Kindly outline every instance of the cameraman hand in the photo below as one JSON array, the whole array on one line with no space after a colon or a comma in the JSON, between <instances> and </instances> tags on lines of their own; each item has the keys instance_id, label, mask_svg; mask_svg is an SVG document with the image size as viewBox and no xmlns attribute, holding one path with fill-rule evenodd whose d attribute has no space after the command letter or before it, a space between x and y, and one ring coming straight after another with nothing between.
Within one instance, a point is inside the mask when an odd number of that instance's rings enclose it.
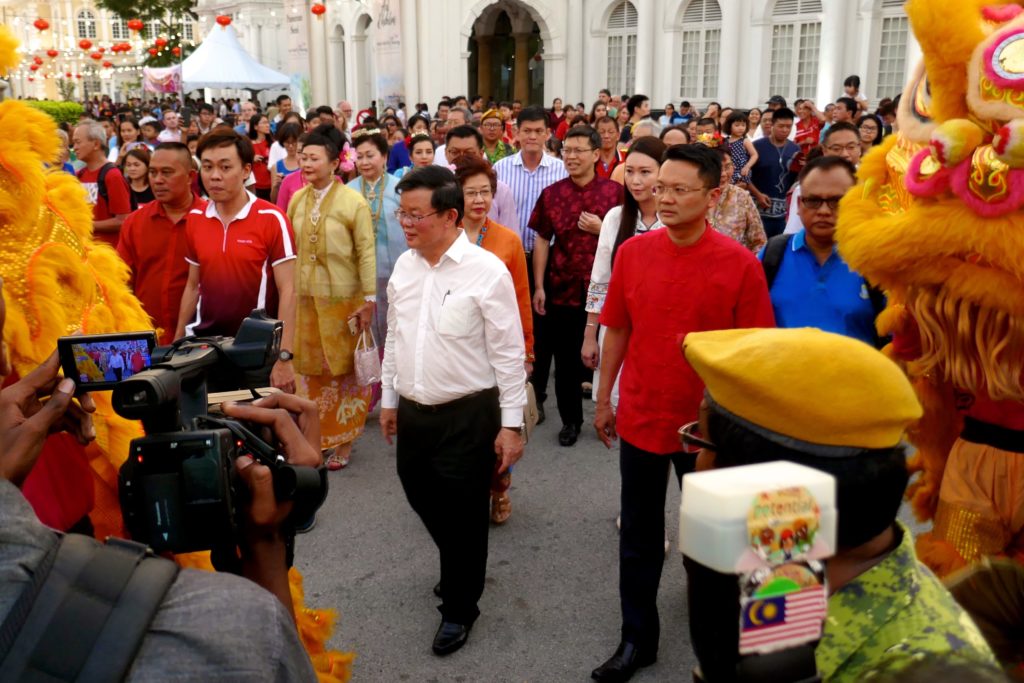
<instances>
[{"instance_id":1,"label":"cameraman hand","mask_svg":"<svg viewBox=\"0 0 1024 683\"><path fill-rule=\"evenodd\" d=\"M84 446L97 437L91 415L95 410L95 403L87 393L77 403L73 399L75 385L71 379L61 379L58 374L61 365L55 351L45 362L15 384L0 391L0 475L20 487L34 465L49 434L64 431L71 433Z\"/></svg>"}]
</instances>

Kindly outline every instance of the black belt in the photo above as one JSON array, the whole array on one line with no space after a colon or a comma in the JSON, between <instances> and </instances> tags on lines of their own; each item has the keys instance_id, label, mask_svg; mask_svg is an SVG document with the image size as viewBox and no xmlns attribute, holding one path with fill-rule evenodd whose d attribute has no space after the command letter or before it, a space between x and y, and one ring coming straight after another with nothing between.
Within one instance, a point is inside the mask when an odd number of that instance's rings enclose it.
<instances>
[{"instance_id":1,"label":"black belt","mask_svg":"<svg viewBox=\"0 0 1024 683\"><path fill-rule=\"evenodd\" d=\"M404 397L400 397L400 401L422 412L433 413L442 413L457 409L482 398L497 397L499 391L497 387L493 387L488 389L465 396L459 398L452 401L440 404L422 404Z\"/></svg>"},{"instance_id":2,"label":"black belt","mask_svg":"<svg viewBox=\"0 0 1024 683\"><path fill-rule=\"evenodd\" d=\"M966 417L961 435L963 440L1003 450L1019 453L1024 453L1024 430L1016 430Z\"/></svg>"}]
</instances>

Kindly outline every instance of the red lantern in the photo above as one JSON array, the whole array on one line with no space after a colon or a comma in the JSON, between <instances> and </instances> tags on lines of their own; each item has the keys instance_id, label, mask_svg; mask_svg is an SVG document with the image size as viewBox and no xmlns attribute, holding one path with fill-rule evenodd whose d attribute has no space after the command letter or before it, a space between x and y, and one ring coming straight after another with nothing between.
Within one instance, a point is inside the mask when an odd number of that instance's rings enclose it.
<instances>
[{"instance_id":1,"label":"red lantern","mask_svg":"<svg viewBox=\"0 0 1024 683\"><path fill-rule=\"evenodd\" d=\"M83 78L82 74L78 73L80 74L76 74L75 76L77 79L81 79Z\"/></svg>"},{"instance_id":2,"label":"red lantern","mask_svg":"<svg viewBox=\"0 0 1024 683\"><path fill-rule=\"evenodd\" d=\"M113 63L109 61L104 61L102 65L104 68L108 68L108 69L113 67Z\"/></svg>"},{"instance_id":3,"label":"red lantern","mask_svg":"<svg viewBox=\"0 0 1024 683\"><path fill-rule=\"evenodd\" d=\"M65 77L70 78L74 75L70 72L65 72Z\"/></svg>"},{"instance_id":4,"label":"red lantern","mask_svg":"<svg viewBox=\"0 0 1024 683\"><path fill-rule=\"evenodd\" d=\"M97 51L101 54L105 53L105 48L103 47L99 47Z\"/></svg>"},{"instance_id":5,"label":"red lantern","mask_svg":"<svg viewBox=\"0 0 1024 683\"><path fill-rule=\"evenodd\" d=\"M92 46L92 42L87 39L83 39L78 42L79 47L83 50L89 50Z\"/></svg>"},{"instance_id":6,"label":"red lantern","mask_svg":"<svg viewBox=\"0 0 1024 683\"><path fill-rule=\"evenodd\" d=\"M34 77L31 77L31 76L26 79L30 82L34 82Z\"/></svg>"},{"instance_id":7,"label":"red lantern","mask_svg":"<svg viewBox=\"0 0 1024 683\"><path fill-rule=\"evenodd\" d=\"M149 47L148 52L150 55L155 57L158 54L158 50L155 48L150 48Z\"/></svg>"},{"instance_id":8,"label":"red lantern","mask_svg":"<svg viewBox=\"0 0 1024 683\"><path fill-rule=\"evenodd\" d=\"M133 31L141 31L144 27L144 22L141 20L136 18L136 19L127 20L126 24L129 29Z\"/></svg>"},{"instance_id":9,"label":"red lantern","mask_svg":"<svg viewBox=\"0 0 1024 683\"><path fill-rule=\"evenodd\" d=\"M181 48L177 46L176 46L171 49L173 56L180 56L181 54Z\"/></svg>"},{"instance_id":10,"label":"red lantern","mask_svg":"<svg viewBox=\"0 0 1024 683\"><path fill-rule=\"evenodd\" d=\"M216 23L223 28L225 28L232 23L232 17L225 15L220 15L215 18Z\"/></svg>"},{"instance_id":11,"label":"red lantern","mask_svg":"<svg viewBox=\"0 0 1024 683\"><path fill-rule=\"evenodd\" d=\"M90 58L96 61L97 61L101 60L103 56L100 52L94 52L90 54Z\"/></svg>"},{"instance_id":12,"label":"red lantern","mask_svg":"<svg viewBox=\"0 0 1024 683\"><path fill-rule=\"evenodd\" d=\"M157 48L160 49L164 48L168 43L167 39L161 38L157 38L154 42Z\"/></svg>"},{"instance_id":13,"label":"red lantern","mask_svg":"<svg viewBox=\"0 0 1024 683\"><path fill-rule=\"evenodd\" d=\"M43 64L43 59L37 56L33 58L34 65L35 64L39 65Z\"/></svg>"},{"instance_id":14,"label":"red lantern","mask_svg":"<svg viewBox=\"0 0 1024 683\"><path fill-rule=\"evenodd\" d=\"M29 68L30 68L30 70L34 72L38 70L40 68L38 64L31 64Z\"/></svg>"},{"instance_id":15,"label":"red lantern","mask_svg":"<svg viewBox=\"0 0 1024 683\"><path fill-rule=\"evenodd\" d=\"M55 49L50 49L45 53L51 58L55 58L59 55L59 51Z\"/></svg>"},{"instance_id":16,"label":"red lantern","mask_svg":"<svg viewBox=\"0 0 1024 683\"><path fill-rule=\"evenodd\" d=\"M325 5L320 3L312 4L310 11L319 19L321 19L323 14L325 13L327 9Z\"/></svg>"},{"instance_id":17,"label":"red lantern","mask_svg":"<svg viewBox=\"0 0 1024 683\"><path fill-rule=\"evenodd\" d=\"M44 31L48 29L50 25L45 19L39 18L33 22L33 26L40 32Z\"/></svg>"}]
</instances>

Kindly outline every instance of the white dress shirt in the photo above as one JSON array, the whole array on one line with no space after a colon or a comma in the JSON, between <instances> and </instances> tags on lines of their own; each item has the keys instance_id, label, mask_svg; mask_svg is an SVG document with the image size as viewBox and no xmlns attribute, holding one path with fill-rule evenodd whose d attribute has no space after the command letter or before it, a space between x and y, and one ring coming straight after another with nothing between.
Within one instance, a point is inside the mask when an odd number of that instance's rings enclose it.
<instances>
[{"instance_id":1,"label":"white dress shirt","mask_svg":"<svg viewBox=\"0 0 1024 683\"><path fill-rule=\"evenodd\" d=\"M460 228L458 237L434 267L412 248L403 253L396 262L387 289L389 300L388 327L382 371L382 407L397 408L399 396L426 405L442 404L498 386L502 427L519 428L526 402L525 348L517 301L511 275L503 262L491 253L470 243Z\"/></svg>"}]
</instances>

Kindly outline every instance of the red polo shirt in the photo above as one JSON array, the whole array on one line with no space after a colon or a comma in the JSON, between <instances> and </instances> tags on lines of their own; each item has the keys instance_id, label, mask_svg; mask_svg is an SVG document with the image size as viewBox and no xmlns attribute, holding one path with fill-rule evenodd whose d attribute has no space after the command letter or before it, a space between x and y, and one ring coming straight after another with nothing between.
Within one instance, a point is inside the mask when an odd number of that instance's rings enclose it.
<instances>
[{"instance_id":1,"label":"red polo shirt","mask_svg":"<svg viewBox=\"0 0 1024 683\"><path fill-rule=\"evenodd\" d=\"M189 267L185 260L187 251L186 224L190 210L205 210L206 201L194 195L189 209L176 223L172 223L162 205L156 201L151 202L128 216L122 225L117 251L131 269L130 285L158 329L160 344L170 344L173 340L182 296L187 282Z\"/></svg>"},{"instance_id":2,"label":"red polo shirt","mask_svg":"<svg viewBox=\"0 0 1024 683\"><path fill-rule=\"evenodd\" d=\"M671 242L667 229L655 230L629 239L618 249L600 322L605 326L631 330L620 380L620 397L615 427L624 440L643 450L664 455L681 450L676 430L686 423L696 420L704 388L702 381L685 360L682 351L683 338L692 331L776 326L764 273L757 258L740 244L708 227L700 239L692 246L680 247Z\"/></svg>"},{"instance_id":3,"label":"red polo shirt","mask_svg":"<svg viewBox=\"0 0 1024 683\"><path fill-rule=\"evenodd\" d=\"M257 198L250 193L248 202L226 227L223 223L212 200L204 209L194 209L188 214L186 262L200 267L200 296L195 320L188 328L189 333L205 336L218 335L235 336L242 321L256 308L265 308L270 316L277 316L278 295L273 275L273 266L295 258L293 230L285 214L273 204Z\"/></svg>"},{"instance_id":4,"label":"red polo shirt","mask_svg":"<svg viewBox=\"0 0 1024 683\"><path fill-rule=\"evenodd\" d=\"M104 184L106 188L106 200L100 193L98 184L101 167L94 170L82 169L77 176L87 193L88 201L93 206L93 221L99 221L108 219L118 215L126 215L132 212L129 185L118 168L110 168L104 177ZM118 242L118 231L106 232L94 232L94 238L107 243L112 247L116 247Z\"/></svg>"}]
</instances>

